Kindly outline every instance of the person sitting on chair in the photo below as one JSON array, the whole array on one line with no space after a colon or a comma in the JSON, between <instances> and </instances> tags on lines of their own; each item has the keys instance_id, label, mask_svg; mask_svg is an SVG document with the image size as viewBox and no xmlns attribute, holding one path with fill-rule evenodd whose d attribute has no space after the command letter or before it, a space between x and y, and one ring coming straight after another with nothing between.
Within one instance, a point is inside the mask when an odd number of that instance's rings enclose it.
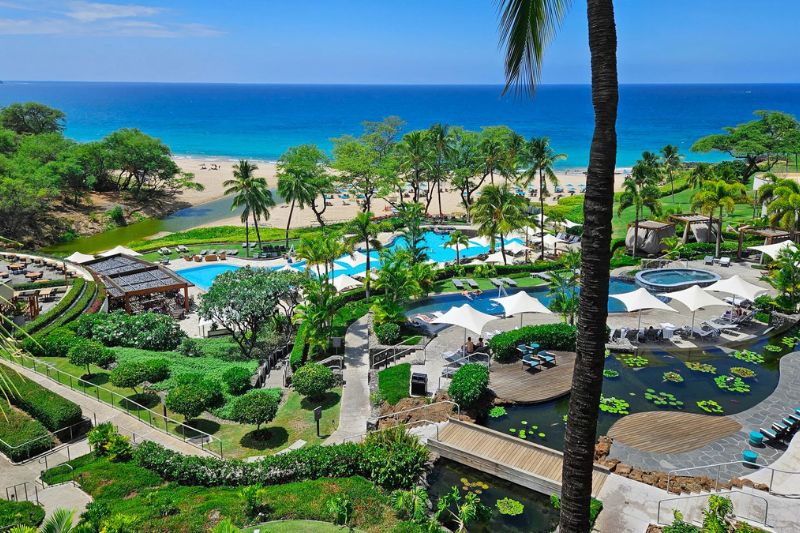
<instances>
[{"instance_id":1,"label":"person sitting on chair","mask_svg":"<svg viewBox=\"0 0 800 533\"><path fill-rule=\"evenodd\" d=\"M468 354L474 353L475 351L475 345L471 338L472 337L468 337L464 347L465 352Z\"/></svg>"},{"instance_id":2,"label":"person sitting on chair","mask_svg":"<svg viewBox=\"0 0 800 533\"><path fill-rule=\"evenodd\" d=\"M478 341L475 345L475 351L480 352L481 352L485 349L485 345L484 341L482 337L479 337Z\"/></svg>"}]
</instances>

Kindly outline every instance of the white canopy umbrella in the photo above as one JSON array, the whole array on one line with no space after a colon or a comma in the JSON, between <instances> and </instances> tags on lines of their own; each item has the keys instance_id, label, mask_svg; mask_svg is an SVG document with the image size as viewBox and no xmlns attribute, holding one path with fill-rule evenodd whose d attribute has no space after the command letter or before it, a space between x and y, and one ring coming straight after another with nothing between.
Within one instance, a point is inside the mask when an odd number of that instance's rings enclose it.
<instances>
[{"instance_id":1,"label":"white canopy umbrella","mask_svg":"<svg viewBox=\"0 0 800 533\"><path fill-rule=\"evenodd\" d=\"M693 285L686 289L665 294L665 296L678 301L685 305L692 313L692 336L694 336L694 326L696 309L715 306L728 306L731 305L715 297L702 289L697 285Z\"/></svg>"},{"instance_id":2,"label":"white canopy umbrella","mask_svg":"<svg viewBox=\"0 0 800 533\"><path fill-rule=\"evenodd\" d=\"M548 219L549 218L542 213L537 214L539 215L534 215L533 219L536 220L539 225L542 226L545 224Z\"/></svg>"},{"instance_id":3,"label":"white canopy umbrella","mask_svg":"<svg viewBox=\"0 0 800 533\"><path fill-rule=\"evenodd\" d=\"M366 272L361 272L353 274L352 278L353 277L359 280L364 280L367 276L367 272L365 271ZM369 272L369 275L370 279L374 280L378 279L378 275L376 271L372 268Z\"/></svg>"},{"instance_id":4,"label":"white canopy umbrella","mask_svg":"<svg viewBox=\"0 0 800 533\"><path fill-rule=\"evenodd\" d=\"M498 298L491 299L503 306L507 318L517 314L520 314L520 327L522 324L523 314L528 312L537 313L552 314L552 311L543 304L537 298L530 296L526 291L518 291L512 295Z\"/></svg>"},{"instance_id":5,"label":"white canopy umbrella","mask_svg":"<svg viewBox=\"0 0 800 533\"><path fill-rule=\"evenodd\" d=\"M506 253L517 254L530 250L527 246L517 242L512 242L505 245L505 249Z\"/></svg>"},{"instance_id":6,"label":"white canopy umbrella","mask_svg":"<svg viewBox=\"0 0 800 533\"><path fill-rule=\"evenodd\" d=\"M350 267L356 267L362 264L366 263L367 259L366 255L359 251L355 251L351 254L347 254L335 260L338 263L340 263Z\"/></svg>"},{"instance_id":7,"label":"white canopy umbrella","mask_svg":"<svg viewBox=\"0 0 800 533\"><path fill-rule=\"evenodd\" d=\"M704 288L707 291L723 292L731 294L735 297L738 296L745 299L753 301L758 296L767 292L769 290L746 281L737 274L729 278L715 282L715 283Z\"/></svg>"},{"instance_id":8,"label":"white canopy umbrella","mask_svg":"<svg viewBox=\"0 0 800 533\"><path fill-rule=\"evenodd\" d=\"M472 244L484 247L490 245L490 238L485 236L475 236L477 237L470 238L469 241Z\"/></svg>"},{"instance_id":9,"label":"white canopy umbrella","mask_svg":"<svg viewBox=\"0 0 800 533\"><path fill-rule=\"evenodd\" d=\"M79 264L85 263L95 259L94 255L89 255L78 252L75 252L69 256L64 259L68 261Z\"/></svg>"},{"instance_id":10,"label":"white canopy umbrella","mask_svg":"<svg viewBox=\"0 0 800 533\"><path fill-rule=\"evenodd\" d=\"M643 288L640 288L631 292L619 294L610 294L609 296L621 301L625 306L628 312L639 311L639 317L637 330L641 328L641 311L647 309L659 309L674 312L678 312Z\"/></svg>"},{"instance_id":11,"label":"white canopy umbrella","mask_svg":"<svg viewBox=\"0 0 800 533\"><path fill-rule=\"evenodd\" d=\"M567 219L565 219L564 224L567 228L575 227L578 226L582 226L582 224L573 222Z\"/></svg>"},{"instance_id":12,"label":"white canopy umbrella","mask_svg":"<svg viewBox=\"0 0 800 533\"><path fill-rule=\"evenodd\" d=\"M275 271L280 272L291 272L296 273L299 271L288 264L285 264L280 268Z\"/></svg>"},{"instance_id":13,"label":"white canopy umbrella","mask_svg":"<svg viewBox=\"0 0 800 533\"><path fill-rule=\"evenodd\" d=\"M769 256L773 259L777 259L782 250L787 249L794 251L798 248L796 246L791 240L785 240L777 243L766 245L748 247L748 249L758 251Z\"/></svg>"},{"instance_id":14,"label":"white canopy umbrella","mask_svg":"<svg viewBox=\"0 0 800 533\"><path fill-rule=\"evenodd\" d=\"M121 246L117 246L109 250L98 254L103 257L107 257L120 254L131 256L141 256L141 254L135 251L125 247Z\"/></svg>"},{"instance_id":15,"label":"white canopy umbrella","mask_svg":"<svg viewBox=\"0 0 800 533\"><path fill-rule=\"evenodd\" d=\"M444 314L432 320L432 323L455 325L464 328L465 341L468 330L480 335L488 322L498 319L498 317L481 312L477 310L468 304L463 304L462 306L456 307L452 307Z\"/></svg>"},{"instance_id":16,"label":"white canopy umbrella","mask_svg":"<svg viewBox=\"0 0 800 533\"><path fill-rule=\"evenodd\" d=\"M362 283L348 275L345 274L337 276L333 279L333 284L337 291L338 292L342 292L347 290L356 288L362 286Z\"/></svg>"},{"instance_id":17,"label":"white canopy umbrella","mask_svg":"<svg viewBox=\"0 0 800 533\"><path fill-rule=\"evenodd\" d=\"M513 258L503 254L501 250L489 255L483 262L488 264L495 263L501 264L513 261Z\"/></svg>"}]
</instances>

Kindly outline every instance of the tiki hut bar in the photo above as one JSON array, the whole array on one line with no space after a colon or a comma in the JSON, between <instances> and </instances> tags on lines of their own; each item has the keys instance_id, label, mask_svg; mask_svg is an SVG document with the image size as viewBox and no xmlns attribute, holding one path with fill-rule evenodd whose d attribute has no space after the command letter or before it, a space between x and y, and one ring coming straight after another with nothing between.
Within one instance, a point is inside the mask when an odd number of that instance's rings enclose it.
<instances>
[{"instance_id":1,"label":"tiki hut bar","mask_svg":"<svg viewBox=\"0 0 800 533\"><path fill-rule=\"evenodd\" d=\"M676 223L683 224L684 226L683 234L680 241L684 244L689 243L690 231L696 242L716 242L716 231L719 231L719 219L711 216L711 228L709 231L709 217L704 215L689 213L687 214L675 214L669 215L669 220Z\"/></svg>"},{"instance_id":2,"label":"tiki hut bar","mask_svg":"<svg viewBox=\"0 0 800 533\"><path fill-rule=\"evenodd\" d=\"M193 284L174 272L162 266L154 264L139 258L121 254L117 254L87 262L82 265L97 274L107 289L109 305L109 310L124 309L130 314L147 311L161 312L182 319L190 304L188 289Z\"/></svg>"}]
</instances>

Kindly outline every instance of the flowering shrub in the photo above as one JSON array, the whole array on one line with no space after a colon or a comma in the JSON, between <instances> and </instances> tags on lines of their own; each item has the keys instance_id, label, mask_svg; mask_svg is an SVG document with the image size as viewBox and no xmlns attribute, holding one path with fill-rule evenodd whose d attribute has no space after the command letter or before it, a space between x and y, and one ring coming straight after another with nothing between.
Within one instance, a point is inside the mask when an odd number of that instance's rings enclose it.
<instances>
[{"instance_id":1,"label":"flowering shrub","mask_svg":"<svg viewBox=\"0 0 800 533\"><path fill-rule=\"evenodd\" d=\"M78 321L76 331L78 335L96 340L107 346L121 346L160 351L174 350L179 346L185 335L175 320L167 315L155 313L143 313L135 315L129 315L123 311L118 311L111 313L99 313L83 315Z\"/></svg>"},{"instance_id":2,"label":"flowering shrub","mask_svg":"<svg viewBox=\"0 0 800 533\"><path fill-rule=\"evenodd\" d=\"M489 346L495 359L501 362L510 362L521 358L522 354L516 349L518 344L536 342L542 349L574 351L576 344L576 327L567 324L559 323L528 326L497 334L489 342Z\"/></svg>"}]
</instances>

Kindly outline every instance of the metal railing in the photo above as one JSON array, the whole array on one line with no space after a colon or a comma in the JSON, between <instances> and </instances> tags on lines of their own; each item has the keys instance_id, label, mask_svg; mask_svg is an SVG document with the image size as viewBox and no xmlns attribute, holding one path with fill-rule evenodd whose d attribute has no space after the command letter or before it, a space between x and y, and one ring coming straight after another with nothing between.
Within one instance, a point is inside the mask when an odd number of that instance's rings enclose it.
<instances>
[{"instance_id":1,"label":"metal railing","mask_svg":"<svg viewBox=\"0 0 800 533\"><path fill-rule=\"evenodd\" d=\"M50 364L23 353L0 353L1 357L13 364L19 365L64 386L95 400L109 405L157 430L182 439L182 441L219 457L223 457L224 453L222 441L210 434L174 419L165 414L158 413L147 407L116 392L62 371Z\"/></svg>"},{"instance_id":2,"label":"metal railing","mask_svg":"<svg viewBox=\"0 0 800 533\"><path fill-rule=\"evenodd\" d=\"M8 486L5 489L5 499L9 501L27 501L36 502L37 506L39 503L38 492L38 488L35 483L25 481L14 485ZM27 490L29 485L32 487L32 491Z\"/></svg>"},{"instance_id":3,"label":"metal railing","mask_svg":"<svg viewBox=\"0 0 800 533\"><path fill-rule=\"evenodd\" d=\"M415 345L406 345L402 343L398 343L398 344L388 347L375 354L370 353L370 368L375 369L382 365L389 366L390 363L396 362L396 360L409 354L417 351L420 349Z\"/></svg>"},{"instance_id":4,"label":"metal railing","mask_svg":"<svg viewBox=\"0 0 800 533\"><path fill-rule=\"evenodd\" d=\"M442 372L438 379L437 391L442 388L442 379L450 379L455 372L463 365L472 362L471 359L476 358L475 363L486 364L487 368L490 368L491 364L491 356L485 352L475 352L452 361L448 361L445 359L446 363L442 368Z\"/></svg>"},{"instance_id":5,"label":"metal railing","mask_svg":"<svg viewBox=\"0 0 800 533\"><path fill-rule=\"evenodd\" d=\"M84 417L79 422L51 432L48 429L47 434L16 445L12 445L0 438L0 443L11 453L7 454L10 460L16 464L21 464L34 459L40 456L50 454L62 450L64 446L56 445L57 442L66 443L70 442L84 435L92 426L92 420L88 418ZM34 453L29 453L27 457L17 458L13 451L27 447L30 447L30 452L37 450L30 445L42 440L50 440L51 447Z\"/></svg>"},{"instance_id":6,"label":"metal railing","mask_svg":"<svg viewBox=\"0 0 800 533\"><path fill-rule=\"evenodd\" d=\"M368 435L385 431L396 428L398 426L392 426L386 428L363 432L358 434L348 436L343 438L341 442L359 442ZM402 424L407 430L413 425L417 424L430 425L434 426L436 433L436 440L439 440L439 424L443 422L436 422L426 419L422 419Z\"/></svg>"},{"instance_id":7,"label":"metal railing","mask_svg":"<svg viewBox=\"0 0 800 533\"><path fill-rule=\"evenodd\" d=\"M669 493L671 483L678 473L700 470L705 470L716 469L714 477L715 480L714 491L718 491L720 476L724 467L735 465L740 466L745 462L741 461L731 461L729 462L719 463L676 469L669 471L667 477L667 485L665 490ZM796 476L800 476L800 471L791 471L778 469L768 465L761 465L754 462L746 462L748 466L754 467L757 471L766 470L770 472L769 480L765 483L768 487L769 493L777 496L790 497L800 497L799 493L785 493L775 490L776 473L779 475Z\"/></svg>"},{"instance_id":8,"label":"metal railing","mask_svg":"<svg viewBox=\"0 0 800 533\"><path fill-rule=\"evenodd\" d=\"M692 511L698 508L689 501L700 498L706 499L716 495L729 495L733 504L734 514L737 518L760 523L767 526L768 522L769 503L767 499L761 496L747 492L735 491L724 491L714 494L709 494L689 495L659 500L657 510L657 523L663 525L671 523L675 510L680 511L686 521L697 525L701 525L702 521L693 517ZM754 499L764 503L763 516L755 517L741 514L736 511L744 506L737 505L734 499L740 497ZM673 505L677 502L688 504L681 509ZM670 510L669 517L662 517L662 510ZM704 502L699 509L702 517L702 510L708 505ZM669 508L662 509L662 505L666 504L670 504Z\"/></svg>"}]
</instances>

